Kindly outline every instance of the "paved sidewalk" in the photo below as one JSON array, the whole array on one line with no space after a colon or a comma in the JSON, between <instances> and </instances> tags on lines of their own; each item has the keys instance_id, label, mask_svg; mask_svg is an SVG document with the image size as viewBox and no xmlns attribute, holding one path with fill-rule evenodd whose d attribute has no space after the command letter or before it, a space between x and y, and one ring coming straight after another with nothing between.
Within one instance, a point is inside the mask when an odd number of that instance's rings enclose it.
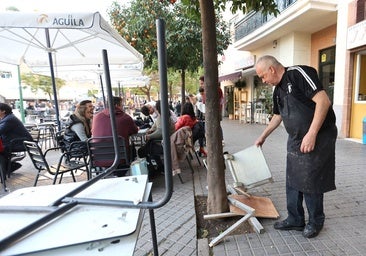
<instances>
[{"instance_id":1,"label":"paved sidewalk","mask_svg":"<svg viewBox=\"0 0 366 256\"><path fill-rule=\"evenodd\" d=\"M194 202L194 195L207 195L206 170L193 161L195 171L193 176L186 163L182 163L183 171L182 176L184 183L180 183L178 177L173 177L174 185L174 190L171 200L161 208L154 210L157 234L159 255L169 256L210 255L220 256L255 255L366 255L366 192L366 145L340 139L337 141L336 158L337 163L336 178L337 190L325 194L325 207L326 219L324 228L318 237L311 239L306 239L298 231L278 231L273 228L274 219L259 219L265 230L264 235L255 233L225 237L223 241L212 248L208 248L208 240L197 240L196 231L196 220ZM271 198L282 218L286 218L285 183L286 133L283 127L279 127L267 140L263 147L264 154L273 176L274 183L263 185L247 191L253 195L266 196ZM237 121L225 119L222 123L224 134L225 144L224 151L234 153L252 145L265 126L254 124L241 124ZM32 185L35 173L28 157L22 161L23 167L7 180L8 187L12 190ZM149 215L147 210L146 212L135 251L135 255L153 255L151 237ZM153 181L152 195L155 202L163 198L165 192L163 175ZM228 184L233 182L229 172L226 172L226 179ZM39 185L48 185L51 181L41 181ZM80 175L77 180L83 180L86 176ZM1 191L0 196L5 195Z\"/></svg>"},{"instance_id":2,"label":"paved sidewalk","mask_svg":"<svg viewBox=\"0 0 366 256\"><path fill-rule=\"evenodd\" d=\"M310 239L304 238L299 231L278 231L273 228L274 219L259 219L266 231L263 235L254 233L242 235L228 236L224 241L213 248L213 255L217 256L254 255L366 255L366 231L365 227L366 221L366 145L341 139L337 140L336 156L336 180L337 190L325 194L325 212L326 216L325 225L318 237ZM248 191L255 195L266 196L270 197L280 214L281 219L287 217L286 207L285 186L286 133L283 127L280 127L269 137L263 146L263 151L274 180L274 183L264 185ZM235 121L226 120L222 125L224 131L226 150L233 153L252 145L257 137L263 130L265 126L246 124L239 124Z\"/></svg>"}]
</instances>

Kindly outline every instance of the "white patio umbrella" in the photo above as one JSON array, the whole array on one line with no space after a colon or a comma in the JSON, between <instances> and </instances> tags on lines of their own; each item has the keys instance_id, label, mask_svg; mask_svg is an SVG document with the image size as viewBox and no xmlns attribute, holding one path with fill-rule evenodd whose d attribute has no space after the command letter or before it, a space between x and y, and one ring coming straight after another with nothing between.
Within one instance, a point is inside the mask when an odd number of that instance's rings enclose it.
<instances>
[{"instance_id":1,"label":"white patio umbrella","mask_svg":"<svg viewBox=\"0 0 366 256\"><path fill-rule=\"evenodd\" d=\"M102 65L81 65L77 66L55 66L55 76L64 80L83 83L94 83L98 80L103 97L104 104L106 104L104 93L103 78L104 70ZM143 66L141 62L137 64L109 65L109 69L112 83L116 86L122 82L127 86L124 87L132 87L145 86L149 81L148 77L142 75ZM44 74L42 75L49 74L49 68L43 67L36 67L32 68L33 73Z\"/></svg>"},{"instance_id":2,"label":"white patio umbrella","mask_svg":"<svg viewBox=\"0 0 366 256\"><path fill-rule=\"evenodd\" d=\"M31 68L36 68L49 67L51 77L53 82L54 98L56 109L57 120L59 124L59 115L55 79L54 66L60 67L64 66L75 67L82 65L93 65L95 66L103 64L102 51L104 49L108 51L110 65L143 64L143 56L126 42L102 17L98 12L94 13L36 13L6 12L0 14L0 44L1 48L0 57L1 62L18 65L23 61Z\"/></svg>"},{"instance_id":3,"label":"white patio umbrella","mask_svg":"<svg viewBox=\"0 0 366 256\"><path fill-rule=\"evenodd\" d=\"M55 76L62 79L70 81L94 81L97 76L103 74L104 70L102 65L79 65L77 66L59 66L55 67ZM117 80L121 78L134 78L143 76L142 73L143 67L142 62L138 64L131 64L113 65L109 65L110 76L112 80ZM44 75L49 73L49 67L33 67L32 70L35 73L42 74Z\"/></svg>"}]
</instances>

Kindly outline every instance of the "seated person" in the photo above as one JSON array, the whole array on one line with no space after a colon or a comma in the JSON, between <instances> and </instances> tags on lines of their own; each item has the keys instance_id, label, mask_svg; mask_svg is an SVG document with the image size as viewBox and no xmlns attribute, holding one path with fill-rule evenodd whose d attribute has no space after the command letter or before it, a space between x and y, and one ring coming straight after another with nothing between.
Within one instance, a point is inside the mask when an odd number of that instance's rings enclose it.
<instances>
[{"instance_id":1,"label":"seated person","mask_svg":"<svg viewBox=\"0 0 366 256\"><path fill-rule=\"evenodd\" d=\"M197 121L198 121L195 115L194 108L193 104L189 102L185 102L182 109L182 113L180 117L178 118L176 123L175 124L175 131L176 131L185 126L189 126L192 130Z\"/></svg>"},{"instance_id":2,"label":"seated person","mask_svg":"<svg viewBox=\"0 0 366 256\"><path fill-rule=\"evenodd\" d=\"M85 141L91 137L91 122L92 122L94 106L93 107L92 101L88 100L82 100L76 107L74 113L69 116L65 130L64 135L63 141L64 145L60 145L62 146L64 151L67 151L70 147L71 143L78 141ZM81 146L80 151L87 151L86 147L86 146Z\"/></svg>"},{"instance_id":3,"label":"seated person","mask_svg":"<svg viewBox=\"0 0 366 256\"><path fill-rule=\"evenodd\" d=\"M161 110L160 101L156 101L156 109L158 113L158 117L151 128L147 131L146 138L146 144L139 148L138 151L138 155L141 159L142 158L150 156L153 157L156 162L159 169L163 168L162 167L162 164L160 159L160 155L163 154L163 149L161 143L162 137L162 133ZM170 126L169 132L170 136L175 130L174 124L170 118L169 121L170 119L169 128ZM156 141L160 141L157 144ZM149 163L149 159L147 159L148 161Z\"/></svg>"},{"instance_id":4,"label":"seated person","mask_svg":"<svg viewBox=\"0 0 366 256\"><path fill-rule=\"evenodd\" d=\"M12 109L9 105L4 103L0 103L0 136L2 140L3 146L3 150L0 154L0 171L5 175L2 177L6 177L7 172L8 162L11 156L11 152L17 152L26 151L22 141L33 141L32 136L24 126L22 122L13 114ZM10 173L20 168L22 164L18 163L12 163ZM15 140L13 144L11 146L11 140Z\"/></svg>"},{"instance_id":5,"label":"seated person","mask_svg":"<svg viewBox=\"0 0 366 256\"><path fill-rule=\"evenodd\" d=\"M147 103L146 103L142 106L141 111L141 112L144 116L149 117L153 120L151 121L154 122L158 117L158 113L156 109L156 102L152 101Z\"/></svg>"},{"instance_id":6,"label":"seated person","mask_svg":"<svg viewBox=\"0 0 366 256\"><path fill-rule=\"evenodd\" d=\"M158 102L148 102L141 108L141 112L146 116L150 116L152 119L154 123L157 118L158 118L159 114L156 108L156 103ZM170 109L169 108L170 116L170 117L173 123L174 123L177 121L177 117L175 113Z\"/></svg>"},{"instance_id":7,"label":"seated person","mask_svg":"<svg viewBox=\"0 0 366 256\"><path fill-rule=\"evenodd\" d=\"M192 130L192 131L193 145L197 139L199 142L200 147L198 153L202 156L207 156L207 153L204 148L204 143L203 143L205 136L204 123L196 117L193 104L190 102L185 102L184 106L183 104L182 114L178 119L176 124L175 125L175 129L176 131L181 128L185 126L189 126Z\"/></svg>"},{"instance_id":8,"label":"seated person","mask_svg":"<svg viewBox=\"0 0 366 256\"><path fill-rule=\"evenodd\" d=\"M113 97L113 104L115 109L115 115L117 134L122 137L123 137L125 141L126 151L129 152L128 156L130 161L133 161L136 154L136 150L129 145L130 136L138 132L138 128L135 123L132 117L123 111L122 98L118 97ZM93 137L99 137L112 136L112 130L109 107L96 114L93 120L92 131ZM113 162L107 162L104 167L108 167L112 165ZM124 176L124 174L115 173L118 176Z\"/></svg>"},{"instance_id":9,"label":"seated person","mask_svg":"<svg viewBox=\"0 0 366 256\"><path fill-rule=\"evenodd\" d=\"M139 127L141 129L151 128L154 122L154 120L150 114L150 107L146 105L144 105L141 109L141 113L145 116L144 118L140 117L142 119L142 123L141 121Z\"/></svg>"}]
</instances>

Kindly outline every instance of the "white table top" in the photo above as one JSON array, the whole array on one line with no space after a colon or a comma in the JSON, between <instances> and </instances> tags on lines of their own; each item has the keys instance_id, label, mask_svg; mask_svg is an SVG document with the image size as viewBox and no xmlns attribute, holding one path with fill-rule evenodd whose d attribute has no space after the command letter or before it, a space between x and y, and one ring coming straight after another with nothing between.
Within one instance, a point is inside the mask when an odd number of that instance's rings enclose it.
<instances>
[{"instance_id":1,"label":"white table top","mask_svg":"<svg viewBox=\"0 0 366 256\"><path fill-rule=\"evenodd\" d=\"M67 255L92 255L96 254L101 255L132 255L135 247L142 220L143 210L113 206L78 205L55 220L4 251L0 252L0 255L18 255L31 252L35 255L64 255L67 251ZM151 188L146 175L105 179L99 181L83 191L75 197L86 198L134 201L136 203L146 201ZM0 206L47 206L84 182L81 182L56 185L24 188L16 191L0 199ZM46 212L14 212L0 211L0 219L5 221L0 221L0 240L12 233L46 214Z\"/></svg>"},{"instance_id":2,"label":"white table top","mask_svg":"<svg viewBox=\"0 0 366 256\"><path fill-rule=\"evenodd\" d=\"M232 164L234 168L233 172L234 171L239 182L243 183L246 188L252 188L256 186L262 185L269 182L272 182L272 175L262 152L261 148L254 145L236 153L232 154L234 156L234 160L231 160Z\"/></svg>"}]
</instances>

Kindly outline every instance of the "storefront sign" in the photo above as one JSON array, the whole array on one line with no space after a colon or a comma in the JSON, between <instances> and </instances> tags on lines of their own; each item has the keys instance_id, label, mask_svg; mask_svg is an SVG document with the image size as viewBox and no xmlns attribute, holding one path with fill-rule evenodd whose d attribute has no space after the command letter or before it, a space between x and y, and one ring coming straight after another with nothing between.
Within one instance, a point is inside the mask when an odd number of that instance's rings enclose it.
<instances>
[{"instance_id":1,"label":"storefront sign","mask_svg":"<svg viewBox=\"0 0 366 256\"><path fill-rule=\"evenodd\" d=\"M246 69L254 66L255 64L256 59L254 55L248 55L250 56L245 56L239 59L235 62L235 69Z\"/></svg>"},{"instance_id":2,"label":"storefront sign","mask_svg":"<svg viewBox=\"0 0 366 256\"><path fill-rule=\"evenodd\" d=\"M348 28L347 41L347 48L348 50L351 49L365 45L366 45L366 20L363 21L358 23Z\"/></svg>"}]
</instances>

